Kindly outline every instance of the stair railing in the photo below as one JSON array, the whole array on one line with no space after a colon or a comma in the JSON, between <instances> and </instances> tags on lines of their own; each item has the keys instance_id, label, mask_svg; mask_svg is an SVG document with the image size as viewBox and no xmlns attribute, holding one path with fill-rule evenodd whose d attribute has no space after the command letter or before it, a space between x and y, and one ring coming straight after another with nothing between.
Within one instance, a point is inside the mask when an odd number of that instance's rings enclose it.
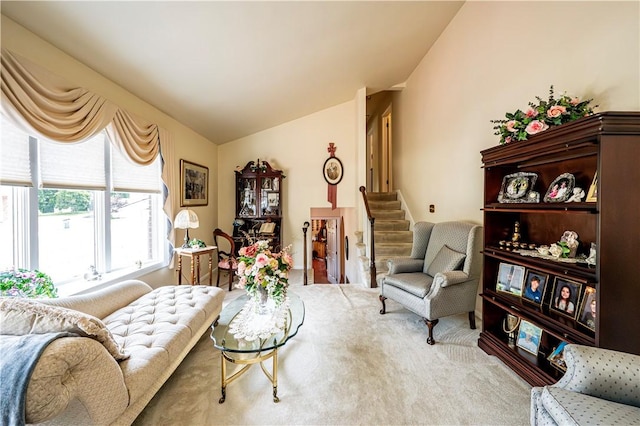
<instances>
[{"instance_id":1,"label":"stair railing","mask_svg":"<svg viewBox=\"0 0 640 426\"><path fill-rule=\"evenodd\" d=\"M370 274L371 288L377 287L376 275L375 256L375 240L374 235L375 221L375 217L372 216L368 201L368 198L366 192L366 188L361 185L359 189L362 195L366 211L367 216L370 223L370 263L369 268Z\"/></svg>"}]
</instances>

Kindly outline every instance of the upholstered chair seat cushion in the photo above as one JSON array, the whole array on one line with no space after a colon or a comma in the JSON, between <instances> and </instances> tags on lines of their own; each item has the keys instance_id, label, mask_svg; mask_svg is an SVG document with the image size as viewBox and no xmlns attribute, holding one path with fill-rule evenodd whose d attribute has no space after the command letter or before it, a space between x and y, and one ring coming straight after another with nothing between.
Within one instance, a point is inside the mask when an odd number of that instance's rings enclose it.
<instances>
[{"instance_id":1,"label":"upholstered chair seat cushion","mask_svg":"<svg viewBox=\"0 0 640 426\"><path fill-rule=\"evenodd\" d=\"M230 269L237 270L238 263L236 259L234 258L226 258L218 262L218 267L224 269Z\"/></svg>"},{"instance_id":2,"label":"upholstered chair seat cushion","mask_svg":"<svg viewBox=\"0 0 640 426\"><path fill-rule=\"evenodd\" d=\"M408 273L389 275L385 277L385 284L391 286L398 288L423 299L429 291L433 282L433 277L430 276L421 272L411 272L413 273Z\"/></svg>"}]
</instances>

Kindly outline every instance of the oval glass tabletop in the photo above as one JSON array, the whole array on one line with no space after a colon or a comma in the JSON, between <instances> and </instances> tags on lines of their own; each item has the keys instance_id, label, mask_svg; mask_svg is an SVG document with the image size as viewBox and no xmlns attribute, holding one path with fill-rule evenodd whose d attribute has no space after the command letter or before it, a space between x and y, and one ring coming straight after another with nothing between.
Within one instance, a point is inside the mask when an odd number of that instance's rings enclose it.
<instances>
[{"instance_id":1,"label":"oval glass tabletop","mask_svg":"<svg viewBox=\"0 0 640 426\"><path fill-rule=\"evenodd\" d=\"M305 310L304 303L296 294L289 291L287 295L289 299L289 307L285 315L284 327L267 337L263 338L259 338L250 341L243 338L236 338L230 330L232 322L240 313L250 299L249 295L242 295L237 298L224 307L220 315L217 325L212 325L212 330L211 337L215 348L226 352L253 353L271 350L282 346L290 339L297 334L299 327L304 323Z\"/></svg>"}]
</instances>

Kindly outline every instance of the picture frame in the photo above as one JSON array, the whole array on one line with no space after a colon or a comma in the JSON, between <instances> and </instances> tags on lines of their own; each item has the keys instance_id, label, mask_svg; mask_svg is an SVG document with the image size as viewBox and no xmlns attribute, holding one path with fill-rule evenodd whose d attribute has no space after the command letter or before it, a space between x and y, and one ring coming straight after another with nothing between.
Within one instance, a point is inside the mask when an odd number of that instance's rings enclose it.
<instances>
[{"instance_id":1,"label":"picture frame","mask_svg":"<svg viewBox=\"0 0 640 426\"><path fill-rule=\"evenodd\" d=\"M327 158L323 165L323 175L326 182L331 185L337 185L342 180L344 171L342 163L336 156Z\"/></svg>"},{"instance_id":2,"label":"picture frame","mask_svg":"<svg viewBox=\"0 0 640 426\"><path fill-rule=\"evenodd\" d=\"M575 319L577 314L579 298L581 293L582 284L562 278L556 277L554 281L553 293L549 303L549 309L563 315Z\"/></svg>"},{"instance_id":3,"label":"picture frame","mask_svg":"<svg viewBox=\"0 0 640 426\"><path fill-rule=\"evenodd\" d=\"M533 192L533 188L538 177L536 173L528 172L518 172L504 176L501 188L498 197L498 203L512 203L535 202L539 202L539 197L532 197L528 196Z\"/></svg>"},{"instance_id":4,"label":"picture frame","mask_svg":"<svg viewBox=\"0 0 640 426\"><path fill-rule=\"evenodd\" d=\"M597 170L594 175L594 177L591 184L585 201L588 202L596 202L597 200Z\"/></svg>"},{"instance_id":5,"label":"picture frame","mask_svg":"<svg viewBox=\"0 0 640 426\"><path fill-rule=\"evenodd\" d=\"M568 342L561 341L558 345L547 358L550 364L562 372L566 372L566 364L564 360L564 349Z\"/></svg>"},{"instance_id":6,"label":"picture frame","mask_svg":"<svg viewBox=\"0 0 640 426\"><path fill-rule=\"evenodd\" d=\"M569 173L563 173L554 179L543 198L545 202L564 202L570 198L573 194L573 190L575 186L575 178L573 174Z\"/></svg>"},{"instance_id":7,"label":"picture frame","mask_svg":"<svg viewBox=\"0 0 640 426\"><path fill-rule=\"evenodd\" d=\"M596 289L590 286L586 286L578 316L578 322L593 331L595 331L596 325L597 312L596 307L597 309Z\"/></svg>"},{"instance_id":8,"label":"picture frame","mask_svg":"<svg viewBox=\"0 0 640 426\"><path fill-rule=\"evenodd\" d=\"M279 207L279 194L276 192L271 192L267 194L267 203L269 207Z\"/></svg>"},{"instance_id":9,"label":"picture frame","mask_svg":"<svg viewBox=\"0 0 640 426\"><path fill-rule=\"evenodd\" d=\"M527 321L522 319L520 323L516 345L517 346L534 355L537 355L542 335L542 329Z\"/></svg>"},{"instance_id":10,"label":"picture frame","mask_svg":"<svg viewBox=\"0 0 640 426\"><path fill-rule=\"evenodd\" d=\"M209 170L207 167L182 159L180 161L180 170L181 200L180 207L193 206L204 206L208 205L208 186Z\"/></svg>"},{"instance_id":11,"label":"picture frame","mask_svg":"<svg viewBox=\"0 0 640 426\"><path fill-rule=\"evenodd\" d=\"M496 289L498 292L502 292L521 297L525 273L525 267L517 265L501 262L499 265L498 275L496 285Z\"/></svg>"},{"instance_id":12,"label":"picture frame","mask_svg":"<svg viewBox=\"0 0 640 426\"><path fill-rule=\"evenodd\" d=\"M525 283L522 295L523 298L539 306L541 306L544 299L544 296L548 281L550 275L531 269L527 269L525 279Z\"/></svg>"}]
</instances>

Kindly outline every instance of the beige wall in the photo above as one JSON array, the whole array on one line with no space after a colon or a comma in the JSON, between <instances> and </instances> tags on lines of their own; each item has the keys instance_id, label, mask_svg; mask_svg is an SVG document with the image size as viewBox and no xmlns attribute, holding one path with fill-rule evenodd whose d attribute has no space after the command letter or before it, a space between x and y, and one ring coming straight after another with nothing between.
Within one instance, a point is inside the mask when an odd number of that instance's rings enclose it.
<instances>
[{"instance_id":1,"label":"beige wall","mask_svg":"<svg viewBox=\"0 0 640 426\"><path fill-rule=\"evenodd\" d=\"M217 147L209 141L160 111L74 59L52 45L44 41L2 14L1 29L2 46L25 58L78 85L84 87L105 97L132 113L158 124L170 132L175 143L176 175L175 187L179 188L179 159L186 159L209 168L210 176L209 206L203 207L193 207L200 219L200 228L190 231L190 237L202 239L207 242L212 242L212 231L218 223L217 212L218 187L217 176L218 152ZM176 282L175 272L166 268L143 278L152 285L168 284ZM172 195L177 212L179 208L179 192ZM177 242L185 237L180 229L175 237Z\"/></svg>"},{"instance_id":2,"label":"beige wall","mask_svg":"<svg viewBox=\"0 0 640 426\"><path fill-rule=\"evenodd\" d=\"M312 208L330 207L327 198L327 184L324 179L322 169L324 163L329 154L327 150L329 142L333 142L337 148L335 155L342 161L344 169L344 177L338 185L337 203L339 208L346 209L353 208L357 202L356 137L356 108L353 100L284 124L219 146L219 202L218 206L219 227L231 233L235 212L235 176L234 171L237 166L244 167L249 161L264 160L268 161L272 167L282 170L286 176L282 185L282 202L284 214L283 225L283 241L287 244L291 244L295 269L303 269L303 223L310 220ZM352 235L355 229L345 229L346 235Z\"/></svg>"},{"instance_id":3,"label":"beige wall","mask_svg":"<svg viewBox=\"0 0 640 426\"><path fill-rule=\"evenodd\" d=\"M504 113L526 108L529 101L535 101L535 96L548 97L549 86L553 84L556 92L593 99L599 110L640 110L640 53L639 2L467 2L409 78L404 91L397 96L398 102L394 103L394 126L398 133L394 140L394 157L395 187L401 190L415 220L437 221L463 219L481 222L483 180L480 151L499 144L489 120L504 118ZM428 204L436 204L436 213L428 213Z\"/></svg>"}]
</instances>

